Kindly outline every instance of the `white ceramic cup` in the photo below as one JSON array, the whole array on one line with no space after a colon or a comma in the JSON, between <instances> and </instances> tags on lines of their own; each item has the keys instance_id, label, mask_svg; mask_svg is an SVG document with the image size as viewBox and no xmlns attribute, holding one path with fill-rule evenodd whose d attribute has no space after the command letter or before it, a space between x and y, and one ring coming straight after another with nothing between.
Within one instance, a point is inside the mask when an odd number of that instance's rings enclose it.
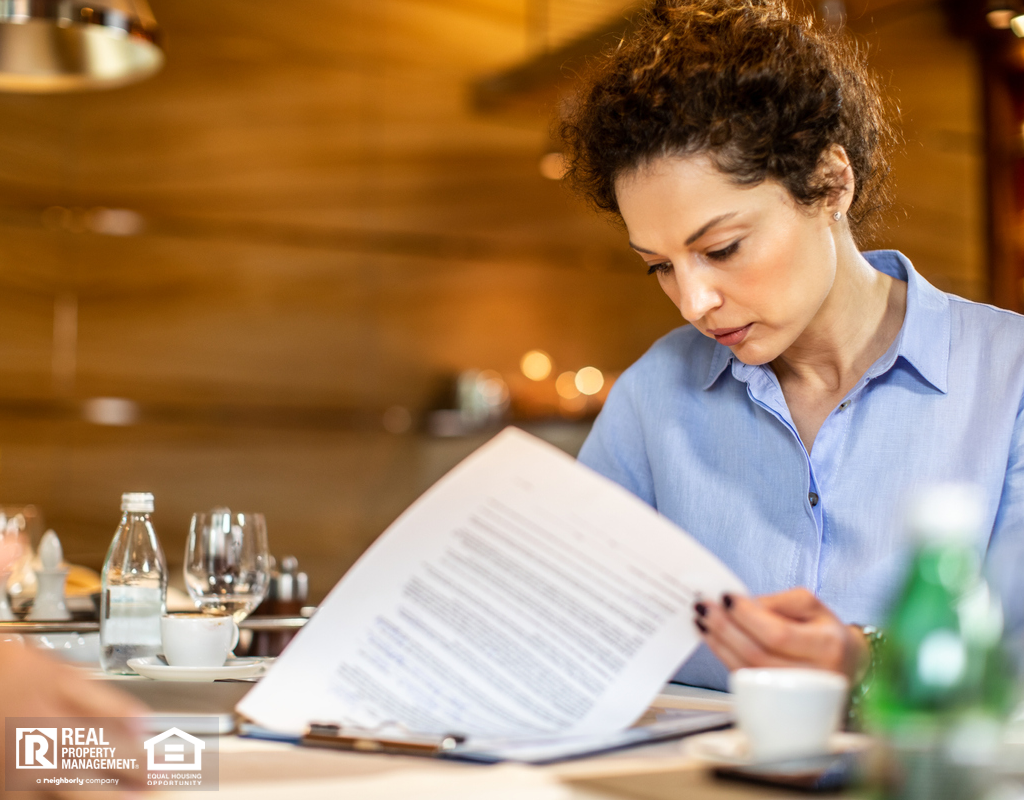
<instances>
[{"instance_id":1,"label":"white ceramic cup","mask_svg":"<svg viewBox=\"0 0 1024 800\"><path fill-rule=\"evenodd\" d=\"M729 687L734 696L734 708L739 726L747 737L753 761L760 762L802 757L828 752L829 737L838 730L848 696L848 680L840 674L821 670L796 668L739 669L729 675Z\"/></svg>"},{"instance_id":2,"label":"white ceramic cup","mask_svg":"<svg viewBox=\"0 0 1024 800\"><path fill-rule=\"evenodd\" d=\"M228 656L237 644L239 635L238 627L231 616L219 616L197 613L165 614L161 619L161 630L164 655L169 665L181 667L222 667Z\"/></svg>"}]
</instances>

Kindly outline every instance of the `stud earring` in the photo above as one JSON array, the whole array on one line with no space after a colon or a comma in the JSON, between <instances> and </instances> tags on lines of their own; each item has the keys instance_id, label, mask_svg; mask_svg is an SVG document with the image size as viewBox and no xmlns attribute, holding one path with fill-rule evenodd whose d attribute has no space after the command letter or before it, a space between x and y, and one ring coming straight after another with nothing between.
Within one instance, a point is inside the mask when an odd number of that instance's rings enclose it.
<instances>
[{"instance_id":1,"label":"stud earring","mask_svg":"<svg viewBox=\"0 0 1024 800\"><path fill-rule=\"evenodd\" d=\"M837 211L833 213L833 218L836 222L837 221L841 220L842 216L842 212Z\"/></svg>"}]
</instances>

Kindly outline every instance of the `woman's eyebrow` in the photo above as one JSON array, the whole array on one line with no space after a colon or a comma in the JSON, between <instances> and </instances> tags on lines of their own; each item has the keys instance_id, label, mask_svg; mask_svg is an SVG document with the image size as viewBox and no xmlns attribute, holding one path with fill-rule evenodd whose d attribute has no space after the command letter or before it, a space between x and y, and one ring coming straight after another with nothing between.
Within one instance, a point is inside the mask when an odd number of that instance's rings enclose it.
<instances>
[{"instance_id":1,"label":"woman's eyebrow","mask_svg":"<svg viewBox=\"0 0 1024 800\"><path fill-rule=\"evenodd\" d=\"M719 216L712 219L706 223L699 229L690 235L686 240L685 244L690 245L706 233L712 228L722 222L735 216L737 212L731 212Z\"/></svg>"},{"instance_id":2,"label":"woman's eyebrow","mask_svg":"<svg viewBox=\"0 0 1024 800\"><path fill-rule=\"evenodd\" d=\"M720 215L710 220L686 239L685 244L688 246L700 238L715 226L735 216L738 212L731 212L726 214ZM637 252L649 255L657 255L657 253L639 246L630 241L629 246Z\"/></svg>"}]
</instances>

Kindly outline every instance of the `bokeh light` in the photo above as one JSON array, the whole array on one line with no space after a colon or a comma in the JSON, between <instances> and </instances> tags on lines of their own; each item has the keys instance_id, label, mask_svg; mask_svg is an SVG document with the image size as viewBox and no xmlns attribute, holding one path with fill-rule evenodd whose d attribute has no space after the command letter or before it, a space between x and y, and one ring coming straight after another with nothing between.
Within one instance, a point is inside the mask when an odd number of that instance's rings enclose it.
<instances>
[{"instance_id":1,"label":"bokeh light","mask_svg":"<svg viewBox=\"0 0 1024 800\"><path fill-rule=\"evenodd\" d=\"M86 400L82 406L83 417L89 422L97 425L110 426L127 426L136 423L140 415L139 406L133 401L128 399L112 397L98 397Z\"/></svg>"},{"instance_id":2,"label":"bokeh light","mask_svg":"<svg viewBox=\"0 0 1024 800\"><path fill-rule=\"evenodd\" d=\"M556 391L561 398L568 400L578 397L580 393L576 383L576 372L569 371L561 373L556 380Z\"/></svg>"},{"instance_id":3,"label":"bokeh light","mask_svg":"<svg viewBox=\"0 0 1024 800\"><path fill-rule=\"evenodd\" d=\"M408 432L412 426L412 416L409 410L402 406L396 405L388 408L384 413L382 419L383 426L386 431L395 434L400 434Z\"/></svg>"},{"instance_id":4,"label":"bokeh light","mask_svg":"<svg viewBox=\"0 0 1024 800\"><path fill-rule=\"evenodd\" d=\"M522 357L520 364L521 372L529 379L535 381L540 381L545 379L551 374L553 367L553 363L550 356L545 352L541 350L531 350Z\"/></svg>"},{"instance_id":5,"label":"bokeh light","mask_svg":"<svg viewBox=\"0 0 1024 800\"><path fill-rule=\"evenodd\" d=\"M1011 28L1011 21L1016 13L1011 9L994 9L987 12L986 19L992 28L1004 30Z\"/></svg>"},{"instance_id":6,"label":"bokeh light","mask_svg":"<svg viewBox=\"0 0 1024 800\"><path fill-rule=\"evenodd\" d=\"M509 397L509 390L501 374L494 370L487 369L480 372L476 379L477 389L480 395L489 406L498 406L506 402Z\"/></svg>"},{"instance_id":7,"label":"bokeh light","mask_svg":"<svg viewBox=\"0 0 1024 800\"><path fill-rule=\"evenodd\" d=\"M564 177L566 170L566 163L563 154L559 152L549 152L540 159L539 165L539 170L542 176L550 180L560 180Z\"/></svg>"},{"instance_id":8,"label":"bokeh light","mask_svg":"<svg viewBox=\"0 0 1024 800\"><path fill-rule=\"evenodd\" d=\"M559 405L560 410L564 416L575 417L582 415L586 411L588 404L588 397L584 395L578 394L573 398L559 398Z\"/></svg>"},{"instance_id":9,"label":"bokeh light","mask_svg":"<svg viewBox=\"0 0 1024 800\"><path fill-rule=\"evenodd\" d=\"M579 370L575 375L574 383L579 392L585 395L593 395L598 393L604 385L604 377L600 370L594 367L588 366Z\"/></svg>"}]
</instances>

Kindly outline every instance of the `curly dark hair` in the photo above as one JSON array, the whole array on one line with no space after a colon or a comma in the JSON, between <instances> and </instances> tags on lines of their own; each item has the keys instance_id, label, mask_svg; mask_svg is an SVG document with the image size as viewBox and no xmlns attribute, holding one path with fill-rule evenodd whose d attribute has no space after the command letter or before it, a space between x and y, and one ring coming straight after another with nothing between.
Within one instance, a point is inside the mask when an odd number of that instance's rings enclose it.
<instances>
[{"instance_id":1,"label":"curly dark hair","mask_svg":"<svg viewBox=\"0 0 1024 800\"><path fill-rule=\"evenodd\" d=\"M798 203L811 207L839 190L834 178L819 169L823 154L835 144L844 147L855 175L855 195L848 215L858 239L888 201L889 152L897 140L886 101L857 44L843 34L791 14L781 0L659 0L639 18L635 31L593 64L559 130L566 154L566 182L600 208L618 213L614 180L659 156L708 154L720 170L741 185L755 185L772 178L782 184Z\"/></svg>"}]
</instances>

